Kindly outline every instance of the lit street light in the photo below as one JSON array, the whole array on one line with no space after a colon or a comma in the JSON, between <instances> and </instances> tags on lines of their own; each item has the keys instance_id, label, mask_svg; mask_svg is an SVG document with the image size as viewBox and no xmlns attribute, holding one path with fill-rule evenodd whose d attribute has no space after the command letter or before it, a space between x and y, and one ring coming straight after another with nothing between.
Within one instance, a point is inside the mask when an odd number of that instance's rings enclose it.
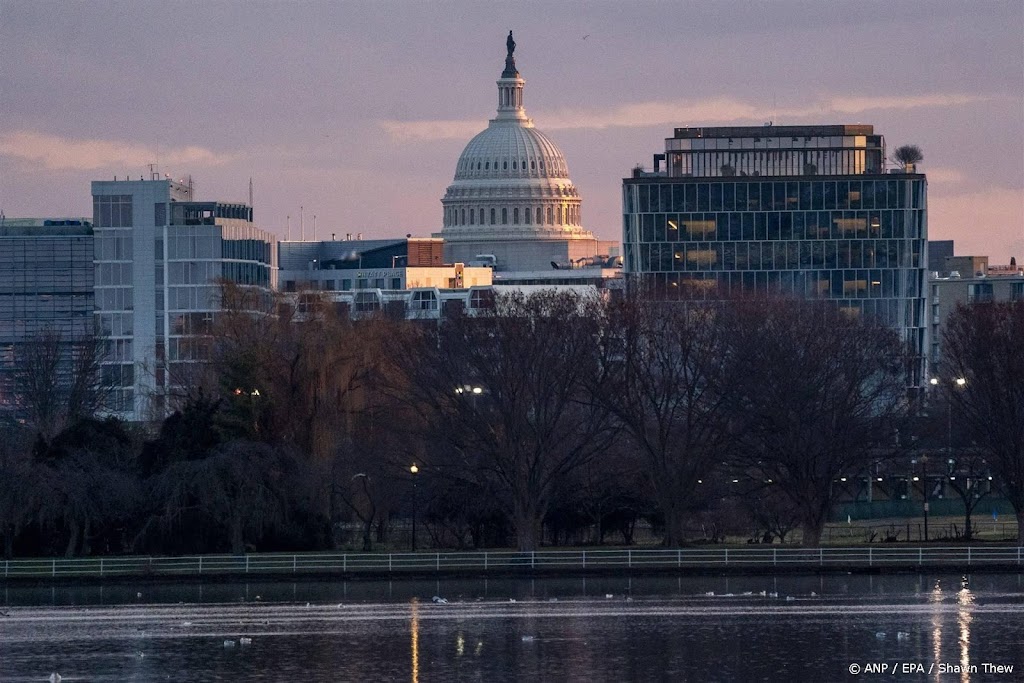
<instances>
[{"instance_id":1,"label":"lit street light","mask_svg":"<svg viewBox=\"0 0 1024 683\"><path fill-rule=\"evenodd\" d=\"M411 546L412 552L416 552L416 532L417 510L417 487L416 476L419 470L418 466L414 462L409 469L412 475L413 496L412 501L413 506L412 513L412 533Z\"/></svg>"},{"instance_id":2,"label":"lit street light","mask_svg":"<svg viewBox=\"0 0 1024 683\"><path fill-rule=\"evenodd\" d=\"M947 390L947 442L946 447L947 459L952 463L952 391ZM924 497L924 530L925 540L928 541L929 492L927 482L927 456L921 458L925 482L923 487ZM966 385L967 381L965 377L956 377L949 383L961 389ZM939 378L933 377L929 381L932 386L935 387L942 383Z\"/></svg>"}]
</instances>

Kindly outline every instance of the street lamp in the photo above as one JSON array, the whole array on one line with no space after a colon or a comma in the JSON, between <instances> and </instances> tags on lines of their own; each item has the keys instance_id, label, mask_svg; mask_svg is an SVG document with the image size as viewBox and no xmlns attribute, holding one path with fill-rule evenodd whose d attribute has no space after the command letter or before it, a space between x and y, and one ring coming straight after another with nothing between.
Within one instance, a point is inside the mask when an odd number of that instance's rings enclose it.
<instances>
[{"instance_id":1,"label":"street lamp","mask_svg":"<svg viewBox=\"0 0 1024 683\"><path fill-rule=\"evenodd\" d=\"M417 510L417 487L416 476L419 470L418 466L414 463L410 466L409 470L412 476L413 496L412 525L412 531L411 546L412 552L416 552L416 532Z\"/></svg>"},{"instance_id":2,"label":"street lamp","mask_svg":"<svg viewBox=\"0 0 1024 683\"><path fill-rule=\"evenodd\" d=\"M946 450L947 458L952 468L952 391L947 389L947 439ZM926 456L922 458L922 465L924 469L925 480L924 487L924 522L925 540L928 541L928 511L929 513L927 478L927 459ZM948 383L962 389L967 383L967 379L963 377L956 377ZM932 386L935 387L942 383L939 378L933 377L929 381Z\"/></svg>"}]
</instances>

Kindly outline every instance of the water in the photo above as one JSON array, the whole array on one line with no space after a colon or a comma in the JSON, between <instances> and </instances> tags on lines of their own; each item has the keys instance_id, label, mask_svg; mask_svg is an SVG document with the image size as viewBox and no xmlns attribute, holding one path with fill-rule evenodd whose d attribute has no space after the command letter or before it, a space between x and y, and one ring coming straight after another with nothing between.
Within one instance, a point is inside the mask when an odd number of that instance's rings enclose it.
<instances>
[{"instance_id":1,"label":"water","mask_svg":"<svg viewBox=\"0 0 1024 683\"><path fill-rule=\"evenodd\" d=\"M962 588L960 576L895 576L618 578L537 580L161 585L54 588L8 587L3 593L7 615L0 618L0 681L44 681L55 671L66 681L489 681L514 680L661 681L845 680L855 665L863 678L879 678L871 666L905 680L1024 680L1024 586L1020 575L976 575ZM1013 672L986 673L985 665L1013 666ZM433 595L446 597L448 605L432 602Z\"/></svg>"}]
</instances>

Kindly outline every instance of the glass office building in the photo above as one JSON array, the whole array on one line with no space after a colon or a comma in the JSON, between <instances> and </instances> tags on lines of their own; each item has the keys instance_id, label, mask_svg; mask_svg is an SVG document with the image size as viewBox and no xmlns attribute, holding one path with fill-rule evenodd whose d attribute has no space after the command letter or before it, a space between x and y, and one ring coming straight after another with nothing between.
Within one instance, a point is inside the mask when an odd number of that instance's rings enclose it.
<instances>
[{"instance_id":1,"label":"glass office building","mask_svg":"<svg viewBox=\"0 0 1024 683\"><path fill-rule=\"evenodd\" d=\"M927 196L925 176L907 168L886 173L884 139L867 125L680 128L666 142L665 153L655 155L653 173L638 169L623 182L624 248L627 288L630 294L669 300L723 300L737 297L792 296L824 298L860 315L876 316L898 330L919 358L910 383L921 387L926 345Z\"/></svg>"},{"instance_id":2,"label":"glass office building","mask_svg":"<svg viewBox=\"0 0 1024 683\"><path fill-rule=\"evenodd\" d=\"M0 218L0 415L22 419L16 385L15 365L24 345L42 342L45 337L58 340L62 348L62 359L69 367L75 344L93 334L93 254L94 240L91 222L86 218L36 218L14 219ZM64 369L70 375L70 367Z\"/></svg>"},{"instance_id":3,"label":"glass office building","mask_svg":"<svg viewBox=\"0 0 1024 683\"><path fill-rule=\"evenodd\" d=\"M242 204L192 201L192 189L186 184L156 177L149 180L98 181L92 182L96 258L95 284L97 327L109 344L102 379L113 388L110 399L112 411L130 420L160 419L169 411L167 400L179 386L194 378L196 367L207 359L205 339L220 308L220 280L227 280L268 290L276 285L276 237L252 225L252 208Z\"/></svg>"}]
</instances>

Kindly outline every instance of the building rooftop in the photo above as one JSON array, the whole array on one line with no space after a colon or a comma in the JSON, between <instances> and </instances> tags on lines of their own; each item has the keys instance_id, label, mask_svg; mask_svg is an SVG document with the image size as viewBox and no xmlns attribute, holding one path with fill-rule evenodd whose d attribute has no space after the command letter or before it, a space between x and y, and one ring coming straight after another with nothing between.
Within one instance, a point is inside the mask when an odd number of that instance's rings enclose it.
<instances>
[{"instance_id":1,"label":"building rooftop","mask_svg":"<svg viewBox=\"0 0 1024 683\"><path fill-rule=\"evenodd\" d=\"M803 137L847 136L862 136L873 135L873 125L865 124L845 124L839 125L777 126L772 125L756 126L724 127L683 127L674 129L674 139L703 138L756 137L778 137L782 136Z\"/></svg>"},{"instance_id":2,"label":"building rooftop","mask_svg":"<svg viewBox=\"0 0 1024 683\"><path fill-rule=\"evenodd\" d=\"M13 218L0 217L0 237L19 237L73 235L93 235L91 218L80 217L42 218Z\"/></svg>"}]
</instances>

